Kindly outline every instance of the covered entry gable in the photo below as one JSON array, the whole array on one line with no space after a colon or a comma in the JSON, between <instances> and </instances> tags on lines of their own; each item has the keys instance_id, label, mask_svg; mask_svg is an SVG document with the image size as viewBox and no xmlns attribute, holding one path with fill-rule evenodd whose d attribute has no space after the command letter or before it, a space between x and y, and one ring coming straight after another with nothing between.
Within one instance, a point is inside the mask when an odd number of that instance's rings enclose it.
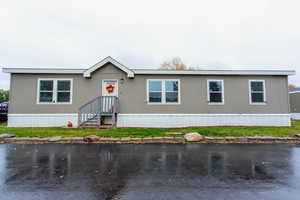
<instances>
[{"instance_id":1,"label":"covered entry gable","mask_svg":"<svg viewBox=\"0 0 300 200\"><path fill-rule=\"evenodd\" d=\"M94 65L85 71L84 70L83 76L87 78L91 77L91 74L95 71L101 68L107 64L109 63L113 64L113 65L126 73L129 78L134 78L134 72L114 59L111 57L109 56Z\"/></svg>"}]
</instances>

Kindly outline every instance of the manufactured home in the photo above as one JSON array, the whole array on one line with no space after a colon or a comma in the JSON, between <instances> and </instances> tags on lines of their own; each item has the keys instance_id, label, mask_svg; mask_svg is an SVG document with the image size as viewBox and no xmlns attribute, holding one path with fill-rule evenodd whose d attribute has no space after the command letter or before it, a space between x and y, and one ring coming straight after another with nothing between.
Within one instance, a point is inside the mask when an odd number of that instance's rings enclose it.
<instances>
[{"instance_id":1,"label":"manufactured home","mask_svg":"<svg viewBox=\"0 0 300 200\"><path fill-rule=\"evenodd\" d=\"M3 71L11 74L10 93L10 105L8 117L8 127L30 127L63 126L70 124L74 126L103 126L108 124L120 127L181 127L204 126L290 126L291 122L289 112L288 76L296 73L292 70L234 70L230 69L190 70L132 69L120 63L111 57L107 57L93 66L85 69L55 68L4 68Z\"/></svg>"},{"instance_id":2,"label":"manufactured home","mask_svg":"<svg viewBox=\"0 0 300 200\"><path fill-rule=\"evenodd\" d=\"M295 120L300 120L300 88L297 88L289 90L290 106L291 118Z\"/></svg>"}]
</instances>

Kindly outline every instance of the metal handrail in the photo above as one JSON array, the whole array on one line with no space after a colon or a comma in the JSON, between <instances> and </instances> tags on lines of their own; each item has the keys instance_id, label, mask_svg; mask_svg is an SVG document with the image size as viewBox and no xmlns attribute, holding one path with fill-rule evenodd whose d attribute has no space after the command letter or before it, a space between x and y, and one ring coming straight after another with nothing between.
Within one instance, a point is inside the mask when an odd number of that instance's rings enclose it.
<instances>
[{"instance_id":1,"label":"metal handrail","mask_svg":"<svg viewBox=\"0 0 300 200\"><path fill-rule=\"evenodd\" d=\"M79 109L79 110L87 105L91 103L100 97L102 96L99 96L95 98L82 105Z\"/></svg>"},{"instance_id":2,"label":"metal handrail","mask_svg":"<svg viewBox=\"0 0 300 200\"><path fill-rule=\"evenodd\" d=\"M114 121L113 122L115 125L115 116L119 111L119 102L117 97L115 96L99 96L95 98L86 103L82 106L79 108L78 119L78 124L81 125L87 122L96 118L98 119L98 124L100 127L100 116L103 115L108 115L113 116Z\"/></svg>"}]
</instances>

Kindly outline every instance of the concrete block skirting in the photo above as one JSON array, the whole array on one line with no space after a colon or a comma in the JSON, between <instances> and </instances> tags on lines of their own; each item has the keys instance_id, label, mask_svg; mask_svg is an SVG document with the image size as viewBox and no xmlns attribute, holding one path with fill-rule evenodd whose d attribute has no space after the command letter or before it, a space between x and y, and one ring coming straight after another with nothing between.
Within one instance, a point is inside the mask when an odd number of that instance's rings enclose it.
<instances>
[{"instance_id":1,"label":"concrete block skirting","mask_svg":"<svg viewBox=\"0 0 300 200\"><path fill-rule=\"evenodd\" d=\"M118 114L117 127L138 127L161 128L187 127L208 126L290 126L291 124L290 114ZM74 127L77 127L78 119L78 113L73 113L69 114L8 114L8 127L59 127L66 126L67 122L71 121Z\"/></svg>"},{"instance_id":2,"label":"concrete block skirting","mask_svg":"<svg viewBox=\"0 0 300 200\"><path fill-rule=\"evenodd\" d=\"M145 127L162 128L185 127L210 126L290 126L291 124L290 114L119 114L118 117L117 127Z\"/></svg>"}]
</instances>

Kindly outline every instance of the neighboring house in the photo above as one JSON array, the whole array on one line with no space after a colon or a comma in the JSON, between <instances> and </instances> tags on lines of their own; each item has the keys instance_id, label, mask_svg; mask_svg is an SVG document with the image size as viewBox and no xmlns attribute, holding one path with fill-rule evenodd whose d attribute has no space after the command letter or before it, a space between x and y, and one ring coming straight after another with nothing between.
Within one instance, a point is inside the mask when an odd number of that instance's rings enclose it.
<instances>
[{"instance_id":1,"label":"neighboring house","mask_svg":"<svg viewBox=\"0 0 300 200\"><path fill-rule=\"evenodd\" d=\"M300 120L300 88L297 88L289 90L290 106L291 118L295 120Z\"/></svg>"},{"instance_id":2,"label":"neighboring house","mask_svg":"<svg viewBox=\"0 0 300 200\"><path fill-rule=\"evenodd\" d=\"M144 69L129 69L112 58L108 57L88 69L3 68L4 72L11 73L10 96L10 105L8 119L8 126L65 126L69 120L75 126L92 126L112 123L120 127L178 127L201 126L290 126L288 87L288 75L293 75L296 71L288 70L192 70L187 71Z\"/></svg>"}]
</instances>

